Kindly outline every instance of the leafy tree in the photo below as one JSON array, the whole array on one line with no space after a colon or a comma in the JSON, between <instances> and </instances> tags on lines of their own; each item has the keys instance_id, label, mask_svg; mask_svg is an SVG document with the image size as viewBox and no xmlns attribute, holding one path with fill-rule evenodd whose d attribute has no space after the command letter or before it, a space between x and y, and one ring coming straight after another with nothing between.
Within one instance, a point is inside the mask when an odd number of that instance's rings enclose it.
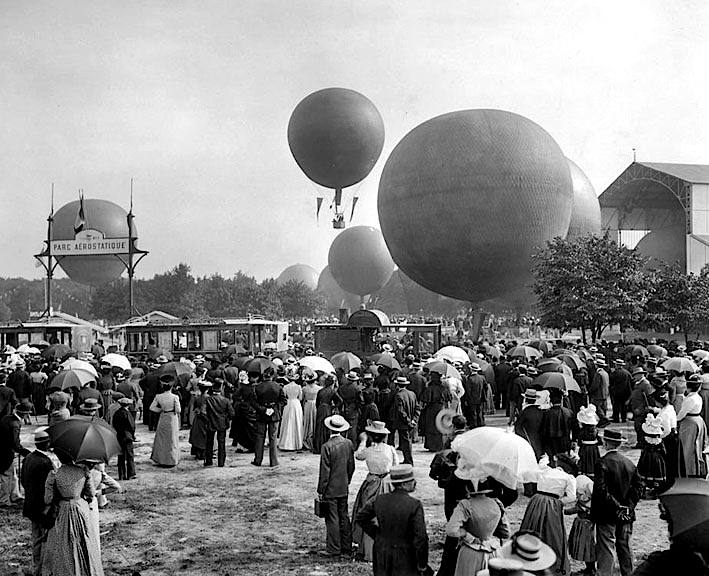
<instances>
[{"instance_id":1,"label":"leafy tree","mask_svg":"<svg viewBox=\"0 0 709 576\"><path fill-rule=\"evenodd\" d=\"M257 297L254 303L255 308L258 313L269 319L277 319L283 317L283 310L279 295L279 286L275 279L265 279L259 286L257 293Z\"/></svg>"},{"instance_id":2,"label":"leafy tree","mask_svg":"<svg viewBox=\"0 0 709 576\"><path fill-rule=\"evenodd\" d=\"M128 283L126 279L120 278L98 287L93 290L89 311L92 317L106 320L111 323L117 323L125 320L131 315L129 309L129 304Z\"/></svg>"},{"instance_id":3,"label":"leafy tree","mask_svg":"<svg viewBox=\"0 0 709 576\"><path fill-rule=\"evenodd\" d=\"M294 280L291 280L278 287L278 293L281 303L283 311L285 317L293 319L298 318L311 318L318 315L324 311L327 303L325 297L320 293L308 287L305 283Z\"/></svg>"},{"instance_id":4,"label":"leafy tree","mask_svg":"<svg viewBox=\"0 0 709 576\"><path fill-rule=\"evenodd\" d=\"M602 236L589 235L572 241L557 237L544 248L533 255L534 291L538 297L542 324L567 331L573 328L581 328L585 340L585 331L589 329L594 343L605 329L615 323L627 328L641 319L648 296L648 290L642 270L644 259L638 252L619 245L606 234Z\"/></svg>"},{"instance_id":5,"label":"leafy tree","mask_svg":"<svg viewBox=\"0 0 709 576\"><path fill-rule=\"evenodd\" d=\"M145 289L143 296L146 310L159 309L179 317L193 317L205 314L204 309L198 301L196 287L196 280L191 274L190 268L187 264L182 263L166 273L157 275L149 282L144 285Z\"/></svg>"},{"instance_id":6,"label":"leafy tree","mask_svg":"<svg viewBox=\"0 0 709 576\"><path fill-rule=\"evenodd\" d=\"M0 302L0 322L6 322L12 320L12 311L8 305L1 301Z\"/></svg>"}]
</instances>

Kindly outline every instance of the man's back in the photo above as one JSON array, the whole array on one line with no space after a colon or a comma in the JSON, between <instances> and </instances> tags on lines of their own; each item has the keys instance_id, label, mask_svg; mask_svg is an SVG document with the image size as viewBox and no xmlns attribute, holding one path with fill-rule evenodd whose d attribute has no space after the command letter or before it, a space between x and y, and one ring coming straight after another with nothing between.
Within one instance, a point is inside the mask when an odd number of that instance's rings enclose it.
<instances>
[{"instance_id":1,"label":"man's back","mask_svg":"<svg viewBox=\"0 0 709 576\"><path fill-rule=\"evenodd\" d=\"M349 486L355 468L354 457L354 447L351 441L338 435L334 435L323 446L321 450L320 472L317 492L327 498L336 498L348 496Z\"/></svg>"},{"instance_id":2,"label":"man's back","mask_svg":"<svg viewBox=\"0 0 709 576\"><path fill-rule=\"evenodd\" d=\"M33 521L38 522L44 519L43 512L45 507L44 498L44 491L45 481L48 475L54 468L51 459L40 451L36 450L27 455L23 463L21 473L21 483L25 491L25 500L23 506L23 515Z\"/></svg>"},{"instance_id":3,"label":"man's back","mask_svg":"<svg viewBox=\"0 0 709 576\"><path fill-rule=\"evenodd\" d=\"M634 520L634 508L639 499L640 494L639 478L634 464L626 457L615 450L606 453L596 464L594 475L594 489L591 508L591 518L595 523L613 524L617 523L617 514L618 506L625 506L630 508L632 517Z\"/></svg>"},{"instance_id":4,"label":"man's back","mask_svg":"<svg viewBox=\"0 0 709 576\"><path fill-rule=\"evenodd\" d=\"M234 411L231 402L227 398L220 394L215 394L205 397L204 407L207 421L207 427L212 430L227 430L230 421L234 416Z\"/></svg>"}]
</instances>

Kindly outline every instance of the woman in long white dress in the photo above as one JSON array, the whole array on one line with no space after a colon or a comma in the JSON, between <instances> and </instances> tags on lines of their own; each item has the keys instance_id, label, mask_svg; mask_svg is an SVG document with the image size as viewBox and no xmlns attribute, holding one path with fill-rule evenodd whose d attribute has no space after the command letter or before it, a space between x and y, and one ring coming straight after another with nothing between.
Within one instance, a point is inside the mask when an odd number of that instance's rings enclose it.
<instances>
[{"instance_id":1,"label":"woman in long white dress","mask_svg":"<svg viewBox=\"0 0 709 576\"><path fill-rule=\"evenodd\" d=\"M312 444L315 427L316 415L317 409L316 404L317 394L322 388L317 382L317 374L309 368L304 368L301 374L301 378L305 383L302 389L303 391L303 445L307 450L312 450Z\"/></svg>"},{"instance_id":2,"label":"woman in long white dress","mask_svg":"<svg viewBox=\"0 0 709 576\"><path fill-rule=\"evenodd\" d=\"M172 392L172 387L175 383L175 379L170 375L166 374L160 377L164 391L157 395L150 406L150 411L160 414L159 420L155 434L151 458L157 465L164 467L173 467L180 462L179 436L181 407L179 397Z\"/></svg>"},{"instance_id":3,"label":"woman in long white dress","mask_svg":"<svg viewBox=\"0 0 709 576\"><path fill-rule=\"evenodd\" d=\"M282 387L287 400L282 416L278 444L278 449L289 451L301 450L303 447L303 409L301 405L301 401L303 396L303 390L300 384L296 382L290 382L285 378L277 378L276 382L283 380L287 383Z\"/></svg>"}]
</instances>

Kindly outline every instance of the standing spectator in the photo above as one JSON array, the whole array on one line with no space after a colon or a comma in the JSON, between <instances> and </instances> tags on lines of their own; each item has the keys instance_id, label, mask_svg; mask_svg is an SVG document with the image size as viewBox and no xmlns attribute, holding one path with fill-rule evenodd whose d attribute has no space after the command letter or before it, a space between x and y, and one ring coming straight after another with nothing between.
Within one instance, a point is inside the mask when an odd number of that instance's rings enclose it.
<instances>
[{"instance_id":1,"label":"standing spectator","mask_svg":"<svg viewBox=\"0 0 709 576\"><path fill-rule=\"evenodd\" d=\"M50 426L55 423L68 419L72 415L67 407L69 400L69 395L57 389L48 396L50 405L49 408L48 425Z\"/></svg>"},{"instance_id":2,"label":"standing spectator","mask_svg":"<svg viewBox=\"0 0 709 576\"><path fill-rule=\"evenodd\" d=\"M701 378L695 374L687 380L687 394L677 415L678 429L678 477L691 477L706 478L708 469L706 451L709 444L706 427L702 415L702 398L698 393L702 383Z\"/></svg>"},{"instance_id":3,"label":"standing spectator","mask_svg":"<svg viewBox=\"0 0 709 576\"><path fill-rule=\"evenodd\" d=\"M444 436L437 428L435 423L437 414L444 408L448 408L452 400L452 395L448 386L442 382L442 375L436 371L431 371L429 385L424 389L421 400L422 408L420 423L420 433L424 438L424 447L430 451L437 452L443 449L445 440Z\"/></svg>"},{"instance_id":4,"label":"standing spectator","mask_svg":"<svg viewBox=\"0 0 709 576\"><path fill-rule=\"evenodd\" d=\"M339 388L338 392L343 402L343 415L350 425L348 436L353 443L356 443L359 418L363 409L364 403L360 386L360 378L356 372L351 371L347 374L343 384Z\"/></svg>"},{"instance_id":5,"label":"standing spectator","mask_svg":"<svg viewBox=\"0 0 709 576\"><path fill-rule=\"evenodd\" d=\"M642 425L650 408L649 397L653 389L646 377L647 372L644 367L639 366L632 369L633 388L629 398L629 405L633 415L633 422L636 435L636 442L639 442L642 437ZM640 444L636 443L635 448L640 448Z\"/></svg>"},{"instance_id":6,"label":"standing spectator","mask_svg":"<svg viewBox=\"0 0 709 576\"><path fill-rule=\"evenodd\" d=\"M20 431L24 417L31 413L32 405L28 400L24 400L14 405L12 413L0 420L0 506L11 506L22 501L23 497L19 487L18 476L15 459L15 453L25 457L30 453L20 442Z\"/></svg>"},{"instance_id":7,"label":"standing spectator","mask_svg":"<svg viewBox=\"0 0 709 576\"><path fill-rule=\"evenodd\" d=\"M391 435L398 431L399 441L399 447L403 455L403 463L413 465L412 446L412 442L411 433L418 427L419 408L416 396L408 387L409 382L407 378L403 376L396 377L397 391L395 395L392 413L392 428Z\"/></svg>"},{"instance_id":8,"label":"standing spectator","mask_svg":"<svg viewBox=\"0 0 709 576\"><path fill-rule=\"evenodd\" d=\"M557 454L568 453L571 449L572 436L576 427L576 422L574 413L568 408L562 405L563 391L557 388L551 388L549 391L551 404L551 408L545 411L541 430L542 444L543 450L549 457L551 462L554 462L554 458Z\"/></svg>"},{"instance_id":9,"label":"standing spectator","mask_svg":"<svg viewBox=\"0 0 709 576\"><path fill-rule=\"evenodd\" d=\"M303 390L303 447L312 451L313 447L313 439L315 428L317 407L316 406L316 401L318 394L322 387L317 383L317 375L311 368L304 368L301 374L301 377L304 383Z\"/></svg>"},{"instance_id":10,"label":"standing spectator","mask_svg":"<svg viewBox=\"0 0 709 576\"><path fill-rule=\"evenodd\" d=\"M120 407L113 416L112 425L116 431L117 437L121 452L118 456L118 472L119 480L131 480L136 478L134 458L135 422L134 414L129 410L133 405L133 398L122 397L117 401Z\"/></svg>"},{"instance_id":11,"label":"standing spectator","mask_svg":"<svg viewBox=\"0 0 709 576\"><path fill-rule=\"evenodd\" d=\"M544 412L540 403L537 402L538 395L542 395L542 391L537 391L531 388L526 390L523 399L522 409L514 423L514 430L516 434L527 440L534 450L537 461L542 456L543 452L541 433L541 429L544 418Z\"/></svg>"},{"instance_id":12,"label":"standing spectator","mask_svg":"<svg viewBox=\"0 0 709 576\"><path fill-rule=\"evenodd\" d=\"M303 420L303 409L301 403L303 396L303 387L296 381L291 382L287 377L283 376L277 378L275 382L284 384L283 389L287 402L283 411L279 435L278 444L279 449L293 451L301 450L303 447L303 437L304 433Z\"/></svg>"},{"instance_id":13,"label":"standing spectator","mask_svg":"<svg viewBox=\"0 0 709 576\"><path fill-rule=\"evenodd\" d=\"M518 415L522 408L522 402L525 391L532 386L532 380L527 374L528 367L521 363L517 368L518 375L511 380L508 392L509 410L509 424L512 424Z\"/></svg>"},{"instance_id":14,"label":"standing spectator","mask_svg":"<svg viewBox=\"0 0 709 576\"><path fill-rule=\"evenodd\" d=\"M596 412L596 405L590 404L586 407L582 407L576 416L578 424L578 428L576 438L578 443L579 469L580 472L592 479L595 469L596 462L600 457L599 442L597 426L599 421Z\"/></svg>"},{"instance_id":15,"label":"standing spectator","mask_svg":"<svg viewBox=\"0 0 709 576\"><path fill-rule=\"evenodd\" d=\"M669 387L666 385L657 388L653 394L653 398L659 407L657 415L660 419L662 423L662 442L665 452L665 459L668 482L672 482L677 476L678 463L677 448L677 416L673 406L669 401Z\"/></svg>"},{"instance_id":16,"label":"standing spectator","mask_svg":"<svg viewBox=\"0 0 709 576\"><path fill-rule=\"evenodd\" d=\"M9 388L6 384L7 377L4 372L0 372L0 420L6 416L10 415L12 413L13 407L17 402L17 398L13 389Z\"/></svg>"},{"instance_id":17,"label":"standing spectator","mask_svg":"<svg viewBox=\"0 0 709 576\"><path fill-rule=\"evenodd\" d=\"M179 436L181 407L179 397L171 391L176 379L170 374L163 374L160 378L163 391L154 398L149 408L151 412L158 415L158 419L151 457L156 464L163 467L173 467L178 464L180 459Z\"/></svg>"},{"instance_id":18,"label":"standing spectator","mask_svg":"<svg viewBox=\"0 0 709 576\"><path fill-rule=\"evenodd\" d=\"M31 399L35 410L35 415L43 415L47 413L47 409L46 404L47 400L46 393L46 386L48 379L47 374L41 370L41 365L37 362L33 362L30 366L29 378L30 378L32 389Z\"/></svg>"},{"instance_id":19,"label":"standing spectator","mask_svg":"<svg viewBox=\"0 0 709 576\"><path fill-rule=\"evenodd\" d=\"M631 393L633 385L631 373L625 367L625 362L619 358L613 361L615 368L609 376L609 384L612 406L612 418L614 423L626 422L627 416L627 403Z\"/></svg>"},{"instance_id":20,"label":"standing spectator","mask_svg":"<svg viewBox=\"0 0 709 576\"><path fill-rule=\"evenodd\" d=\"M316 414L312 445L311 451L315 454L319 454L323 445L329 437L329 432L324 423L327 418L334 414L339 414L342 406L342 399L338 392L335 384L336 380L334 376L330 374L324 374L320 380L322 386L316 396Z\"/></svg>"},{"instance_id":21,"label":"standing spectator","mask_svg":"<svg viewBox=\"0 0 709 576\"><path fill-rule=\"evenodd\" d=\"M32 385L29 375L25 370L25 362L22 360L18 360L15 365L15 369L8 377L7 382L7 386L13 390L17 399L21 402L24 400L31 404L32 390ZM24 425L25 424L31 424L29 416L32 411L22 415Z\"/></svg>"},{"instance_id":22,"label":"standing spectator","mask_svg":"<svg viewBox=\"0 0 709 576\"><path fill-rule=\"evenodd\" d=\"M319 480L317 489L318 497L329 505L326 519L327 537L326 550L320 553L325 556L332 557L343 555L349 557L352 553L352 531L348 511L348 497L349 487L355 468L353 443L340 434L350 429L349 423L340 415L336 414L325 419L324 425L331 431L330 439L322 446L320 462Z\"/></svg>"},{"instance_id":23,"label":"standing spectator","mask_svg":"<svg viewBox=\"0 0 709 576\"><path fill-rule=\"evenodd\" d=\"M44 514L45 507L44 496L46 479L51 471L58 467L59 462L54 455L49 453L49 436L45 428L38 428L34 433L35 450L29 454L24 460L21 472L21 483L25 491L25 500L22 514L32 522L32 545L34 569L33 576L42 576L45 561L44 550L49 530L52 526L53 521Z\"/></svg>"},{"instance_id":24,"label":"standing spectator","mask_svg":"<svg viewBox=\"0 0 709 576\"><path fill-rule=\"evenodd\" d=\"M252 465L261 466L264 453L266 434L268 434L269 444L269 459L271 467L278 466L278 457L277 438L278 428L281 417L281 411L286 403L286 397L281 386L272 380L274 373L273 368L267 368L263 373L263 380L256 385L255 392L256 425L255 456Z\"/></svg>"},{"instance_id":25,"label":"standing spectator","mask_svg":"<svg viewBox=\"0 0 709 576\"><path fill-rule=\"evenodd\" d=\"M158 360L148 359L148 365L150 372L143 378L139 381L139 385L143 392L143 423L148 426L149 431L156 431L159 415L149 409L152 404L155 397L161 392L162 388L160 381L160 377L157 371L160 364ZM166 362L167 360L163 355L160 359L164 358Z\"/></svg>"},{"instance_id":26,"label":"standing spectator","mask_svg":"<svg viewBox=\"0 0 709 576\"><path fill-rule=\"evenodd\" d=\"M633 558L630 542L635 514L635 507L640 498L642 487L635 465L618 451L620 444L627 441L618 430L605 428L603 436L606 453L599 460L596 465L590 517L596 526L596 551L598 576L612 576L614 563L614 547L622 576L630 576L633 571Z\"/></svg>"},{"instance_id":27,"label":"standing spectator","mask_svg":"<svg viewBox=\"0 0 709 576\"><path fill-rule=\"evenodd\" d=\"M356 521L374 541L373 564L373 572L375 576L417 576L430 570L428 566L428 539L422 502L410 495L416 488L413 465L403 464L391 468L390 477L394 488L393 492L382 494L368 504L357 514Z\"/></svg>"},{"instance_id":28,"label":"standing spectator","mask_svg":"<svg viewBox=\"0 0 709 576\"><path fill-rule=\"evenodd\" d=\"M610 383L609 376L606 370L607 366L606 360L601 354L595 359L596 371L588 390L589 398L589 402L596 407L596 413L599 421L598 426L602 428L611 422L607 417L607 405L609 394Z\"/></svg>"},{"instance_id":29,"label":"standing spectator","mask_svg":"<svg viewBox=\"0 0 709 576\"><path fill-rule=\"evenodd\" d=\"M211 466L213 463L215 433L217 440L217 463L219 467L224 467L226 455L226 432L229 427L230 422L234 417L234 410L232 404L229 399L222 395L222 379L216 379L213 384L211 395L207 395L204 400L204 408L206 420L206 432L205 455L204 466Z\"/></svg>"},{"instance_id":30,"label":"standing spectator","mask_svg":"<svg viewBox=\"0 0 709 576\"><path fill-rule=\"evenodd\" d=\"M481 373L481 368L478 363L472 362L469 367L471 373L463 382L465 393L462 398L462 412L466 419L470 428L474 428L485 425L485 421L482 406L485 399L485 388L487 384L485 377Z\"/></svg>"}]
</instances>

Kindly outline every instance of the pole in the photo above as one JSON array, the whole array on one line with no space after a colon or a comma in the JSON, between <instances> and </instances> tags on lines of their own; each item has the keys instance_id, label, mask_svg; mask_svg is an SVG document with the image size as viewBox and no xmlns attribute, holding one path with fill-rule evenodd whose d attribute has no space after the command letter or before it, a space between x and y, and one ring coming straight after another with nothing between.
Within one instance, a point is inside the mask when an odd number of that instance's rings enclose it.
<instances>
[{"instance_id":1,"label":"pole","mask_svg":"<svg viewBox=\"0 0 709 576\"><path fill-rule=\"evenodd\" d=\"M48 317L52 315L52 309L53 305L52 300L52 280L53 276L52 253L52 245L51 247L53 224L53 211L54 189L54 185L52 182L50 213L47 220L48 221L47 240L47 272L45 296L45 313Z\"/></svg>"},{"instance_id":2,"label":"pole","mask_svg":"<svg viewBox=\"0 0 709 576\"><path fill-rule=\"evenodd\" d=\"M134 316L134 296L133 285L134 265L133 261L134 251L134 240L133 219L134 217L132 212L133 204L133 180L131 177L130 184L130 209L127 218L127 222L129 235L128 258L128 264L127 268L128 272L129 312L129 317Z\"/></svg>"}]
</instances>

